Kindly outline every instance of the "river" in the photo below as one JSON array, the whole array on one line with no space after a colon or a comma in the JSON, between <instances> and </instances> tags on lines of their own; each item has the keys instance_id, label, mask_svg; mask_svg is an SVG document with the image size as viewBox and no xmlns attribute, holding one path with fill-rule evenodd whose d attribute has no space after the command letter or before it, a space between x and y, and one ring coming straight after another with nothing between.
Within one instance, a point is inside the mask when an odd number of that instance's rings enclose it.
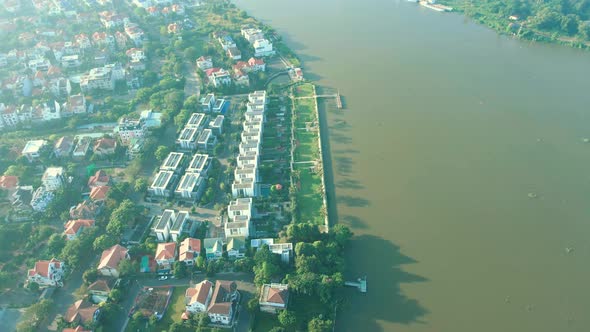
<instances>
[{"instance_id":1,"label":"river","mask_svg":"<svg viewBox=\"0 0 590 332\"><path fill-rule=\"evenodd\" d=\"M340 312L336 331L550 332L590 330L590 217L588 199L590 195L590 144L583 141L590 136L590 53L568 48L515 40L498 34L457 14L438 13L405 1L385 0L237 0L238 5L277 30L303 59L305 76L328 88L338 89L345 98L345 111L326 107L337 207L334 219L351 227L356 235L349 249L347 278L368 276L368 294L350 290L350 304Z\"/></svg>"}]
</instances>

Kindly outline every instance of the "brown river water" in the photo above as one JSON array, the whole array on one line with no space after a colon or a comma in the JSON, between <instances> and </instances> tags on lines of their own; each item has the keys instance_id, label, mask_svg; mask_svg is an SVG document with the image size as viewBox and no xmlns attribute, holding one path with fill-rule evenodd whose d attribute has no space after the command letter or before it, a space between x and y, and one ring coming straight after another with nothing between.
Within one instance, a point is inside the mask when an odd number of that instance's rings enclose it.
<instances>
[{"instance_id":1,"label":"brown river water","mask_svg":"<svg viewBox=\"0 0 590 332\"><path fill-rule=\"evenodd\" d=\"M350 302L339 314L336 331L374 331L525 332L590 331L590 144L583 141L590 136L590 53L569 48L514 40L475 24L460 15L435 12L405 1L387 0L237 0L237 5L276 29L302 58L305 75L326 89L338 89L344 97L346 110L336 110L331 103L324 105L333 180L333 220L350 226L356 234L347 256L347 279L367 275L368 294L349 289Z\"/></svg>"}]
</instances>

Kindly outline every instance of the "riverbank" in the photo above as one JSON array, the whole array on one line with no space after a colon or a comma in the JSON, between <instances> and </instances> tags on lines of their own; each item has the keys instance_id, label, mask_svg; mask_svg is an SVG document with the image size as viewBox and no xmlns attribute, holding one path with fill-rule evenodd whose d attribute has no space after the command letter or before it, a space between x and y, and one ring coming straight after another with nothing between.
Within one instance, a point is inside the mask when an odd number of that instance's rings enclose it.
<instances>
[{"instance_id":1,"label":"riverbank","mask_svg":"<svg viewBox=\"0 0 590 332\"><path fill-rule=\"evenodd\" d=\"M583 49L590 49L590 24L581 18L586 13L562 13L556 4L542 7L535 5L522 4L520 8L516 5L513 9L501 1L492 1L484 3L462 1L458 0L440 0L441 4L447 5L478 23L487 26L500 34L513 36L525 40L558 44Z\"/></svg>"},{"instance_id":2,"label":"riverbank","mask_svg":"<svg viewBox=\"0 0 590 332\"><path fill-rule=\"evenodd\" d=\"M324 164L322 148L322 134L319 119L319 110L317 101L315 84L306 83L292 87L291 94L293 102L293 138L292 185L296 193L297 210L295 222L310 222L322 226L322 231L327 232L329 228L328 208L326 197Z\"/></svg>"}]
</instances>

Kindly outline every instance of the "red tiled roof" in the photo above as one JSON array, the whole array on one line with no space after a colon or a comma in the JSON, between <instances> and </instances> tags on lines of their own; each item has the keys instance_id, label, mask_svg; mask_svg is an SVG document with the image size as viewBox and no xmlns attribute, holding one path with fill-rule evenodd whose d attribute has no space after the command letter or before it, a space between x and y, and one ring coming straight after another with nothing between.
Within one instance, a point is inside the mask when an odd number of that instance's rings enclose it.
<instances>
[{"instance_id":1,"label":"red tiled roof","mask_svg":"<svg viewBox=\"0 0 590 332\"><path fill-rule=\"evenodd\" d=\"M215 289L208 310L209 313L228 315L230 312L231 304L233 303L227 301L227 297L232 293L237 290L237 284L232 281L223 281L217 280L215 285Z\"/></svg>"},{"instance_id":2,"label":"red tiled roof","mask_svg":"<svg viewBox=\"0 0 590 332\"><path fill-rule=\"evenodd\" d=\"M267 302L277 303L284 304L285 300L283 296L286 292L286 290L282 290L270 287L268 291L267 300Z\"/></svg>"},{"instance_id":3,"label":"red tiled roof","mask_svg":"<svg viewBox=\"0 0 590 332\"><path fill-rule=\"evenodd\" d=\"M212 68L205 70L206 77L207 75L208 77L222 70L221 68Z\"/></svg>"},{"instance_id":4,"label":"red tiled roof","mask_svg":"<svg viewBox=\"0 0 590 332\"><path fill-rule=\"evenodd\" d=\"M77 326L76 328L66 328L61 331L63 332L92 332L88 330L87 330L81 326Z\"/></svg>"},{"instance_id":5,"label":"red tiled roof","mask_svg":"<svg viewBox=\"0 0 590 332\"><path fill-rule=\"evenodd\" d=\"M98 307L86 300L77 300L73 305L69 307L64 317L67 322L82 322L84 323L92 321L94 314Z\"/></svg>"},{"instance_id":6,"label":"red tiled roof","mask_svg":"<svg viewBox=\"0 0 590 332\"><path fill-rule=\"evenodd\" d=\"M210 281L204 279L203 281L195 285L194 288L188 288L185 293L185 297L190 297L189 305L196 302L206 305L207 298L210 291L213 285Z\"/></svg>"},{"instance_id":7,"label":"red tiled roof","mask_svg":"<svg viewBox=\"0 0 590 332\"><path fill-rule=\"evenodd\" d=\"M181 242L179 249L179 261L183 261L190 258L185 254L190 254L191 258L193 257L192 253L200 253L201 249L201 243L200 239L188 238L187 238ZM183 255L187 256L186 259L183 259Z\"/></svg>"},{"instance_id":8,"label":"red tiled roof","mask_svg":"<svg viewBox=\"0 0 590 332\"><path fill-rule=\"evenodd\" d=\"M105 150L110 149L114 149L116 146L116 139L106 138L103 137L96 141L94 148L94 150L101 149Z\"/></svg>"},{"instance_id":9,"label":"red tiled roof","mask_svg":"<svg viewBox=\"0 0 590 332\"><path fill-rule=\"evenodd\" d=\"M116 269L118 265L121 260L125 259L129 250L117 244L112 247L108 249L104 250L101 256L100 262L97 268L99 270L106 267Z\"/></svg>"},{"instance_id":10,"label":"red tiled roof","mask_svg":"<svg viewBox=\"0 0 590 332\"><path fill-rule=\"evenodd\" d=\"M72 235L77 234L81 227L91 227L94 225L95 221L92 219L78 219L76 220L69 220L64 226L65 230L64 232L65 234Z\"/></svg>"},{"instance_id":11,"label":"red tiled roof","mask_svg":"<svg viewBox=\"0 0 590 332\"><path fill-rule=\"evenodd\" d=\"M263 65L265 64L263 59L258 59L253 57L248 60L248 64L251 66L256 65Z\"/></svg>"},{"instance_id":12,"label":"red tiled roof","mask_svg":"<svg viewBox=\"0 0 590 332\"><path fill-rule=\"evenodd\" d=\"M87 290L90 291L95 291L110 292L112 288L111 286L112 286L114 279L98 279L93 283L88 286Z\"/></svg>"},{"instance_id":13,"label":"red tiled roof","mask_svg":"<svg viewBox=\"0 0 590 332\"><path fill-rule=\"evenodd\" d=\"M110 178L104 170L100 170L95 173L95 175L91 176L88 181L88 186L91 187L95 186L99 184L106 184L110 182Z\"/></svg>"},{"instance_id":14,"label":"red tiled roof","mask_svg":"<svg viewBox=\"0 0 590 332\"><path fill-rule=\"evenodd\" d=\"M94 201L100 201L106 199L106 196L109 190L110 190L110 186L95 186L97 187L93 187L90 193L90 199Z\"/></svg>"},{"instance_id":15,"label":"red tiled roof","mask_svg":"<svg viewBox=\"0 0 590 332\"><path fill-rule=\"evenodd\" d=\"M34 269L30 269L28 272L28 276L30 277L35 275L39 275L43 277L47 278L49 273L49 265L53 262L56 268L60 268L61 266L61 262L53 258L50 260L41 260L35 263L35 265Z\"/></svg>"},{"instance_id":16,"label":"red tiled roof","mask_svg":"<svg viewBox=\"0 0 590 332\"><path fill-rule=\"evenodd\" d=\"M19 178L16 176L2 175L4 176L0 176L0 188L9 189L14 189L18 186L19 182Z\"/></svg>"},{"instance_id":17,"label":"red tiled roof","mask_svg":"<svg viewBox=\"0 0 590 332\"><path fill-rule=\"evenodd\" d=\"M177 244L173 242L170 242L166 243L159 243L157 246L155 259L158 260L167 260L175 258L176 245Z\"/></svg>"}]
</instances>

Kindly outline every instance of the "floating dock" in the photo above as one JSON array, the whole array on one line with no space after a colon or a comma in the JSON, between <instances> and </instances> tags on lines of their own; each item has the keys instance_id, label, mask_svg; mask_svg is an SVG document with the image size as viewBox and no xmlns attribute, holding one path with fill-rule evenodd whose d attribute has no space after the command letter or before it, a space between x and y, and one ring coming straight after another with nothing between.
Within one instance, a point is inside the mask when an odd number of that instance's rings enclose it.
<instances>
[{"instance_id":1,"label":"floating dock","mask_svg":"<svg viewBox=\"0 0 590 332\"><path fill-rule=\"evenodd\" d=\"M366 293L367 291L367 282L366 275L365 277L357 279L357 281L356 282L350 281L345 282L344 284L347 286L354 287L358 289L361 293Z\"/></svg>"},{"instance_id":2,"label":"floating dock","mask_svg":"<svg viewBox=\"0 0 590 332\"><path fill-rule=\"evenodd\" d=\"M337 92L335 99L336 97L336 101L337 107L338 109L342 109L343 108L341 96L338 90L338 94Z\"/></svg>"}]
</instances>

